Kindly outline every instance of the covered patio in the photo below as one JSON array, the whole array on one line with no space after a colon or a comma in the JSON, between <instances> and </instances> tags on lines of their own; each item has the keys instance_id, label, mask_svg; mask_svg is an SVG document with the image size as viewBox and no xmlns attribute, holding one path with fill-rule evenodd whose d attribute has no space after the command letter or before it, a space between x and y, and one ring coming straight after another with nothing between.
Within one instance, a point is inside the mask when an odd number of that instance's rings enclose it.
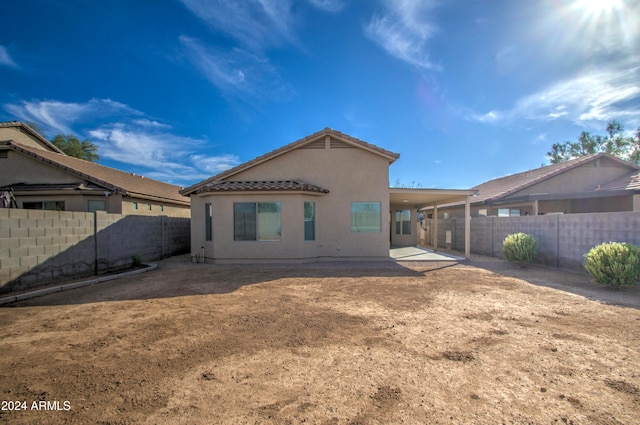
<instances>
[{"instance_id":1,"label":"covered patio","mask_svg":"<svg viewBox=\"0 0 640 425\"><path fill-rule=\"evenodd\" d=\"M417 228L419 224L418 215L419 210L426 207L433 207L434 214L433 218L434 228L432 244L437 251L438 229L437 206L457 202L465 201L465 258L470 258L470 198L478 193L474 190L444 189L422 189L390 188L390 245L395 247L408 246L414 247L418 244L417 233Z\"/></svg>"}]
</instances>

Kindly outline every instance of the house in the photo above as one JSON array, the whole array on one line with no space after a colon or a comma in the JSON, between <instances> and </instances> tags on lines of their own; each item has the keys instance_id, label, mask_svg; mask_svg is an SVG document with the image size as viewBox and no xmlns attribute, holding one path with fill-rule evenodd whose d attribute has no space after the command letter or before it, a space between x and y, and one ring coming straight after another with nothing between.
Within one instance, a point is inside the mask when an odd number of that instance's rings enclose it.
<instances>
[{"instance_id":1,"label":"house","mask_svg":"<svg viewBox=\"0 0 640 425\"><path fill-rule=\"evenodd\" d=\"M304 261L321 259L370 258L388 258L391 241L406 245L416 245L418 220L417 213L418 207L446 199L450 202L467 199L474 192L427 189L389 189L389 167L399 155L330 128L325 129L214 176L180 192L191 197L191 254L195 261L236 262L278 260Z\"/></svg>"},{"instance_id":2,"label":"house","mask_svg":"<svg viewBox=\"0 0 640 425\"><path fill-rule=\"evenodd\" d=\"M598 153L491 180L473 187L479 194L471 200L471 213L472 217L496 216L500 217L530 215L538 215L560 213L564 214L597 212L640 211L640 167L605 153ZM439 218L462 217L464 213L462 202L457 202L439 206L436 211ZM433 209L427 209L426 214L433 215Z\"/></svg>"},{"instance_id":3,"label":"house","mask_svg":"<svg viewBox=\"0 0 640 425\"><path fill-rule=\"evenodd\" d=\"M0 122L0 192L2 199L0 206L33 209L73 211L89 211L102 210L110 213L144 215L162 215L180 217L189 217L190 211L189 198L179 193L180 187L86 161L66 155L27 125L20 122Z\"/></svg>"}]
</instances>

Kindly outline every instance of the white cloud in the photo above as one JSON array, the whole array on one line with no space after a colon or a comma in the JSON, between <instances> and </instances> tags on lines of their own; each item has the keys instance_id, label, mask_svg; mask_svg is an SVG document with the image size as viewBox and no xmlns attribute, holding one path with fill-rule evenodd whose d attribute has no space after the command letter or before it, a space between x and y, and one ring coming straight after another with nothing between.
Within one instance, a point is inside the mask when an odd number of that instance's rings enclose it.
<instances>
[{"instance_id":1,"label":"white cloud","mask_svg":"<svg viewBox=\"0 0 640 425\"><path fill-rule=\"evenodd\" d=\"M209 177L234 166L239 163L237 156L226 154L211 156L200 153L207 141L173 134L169 125L150 118L143 113L127 105L108 99L93 99L83 103L67 103L55 100L23 102L19 104L4 105L5 109L23 121L32 121L38 123L44 130L52 135L57 133L74 134L81 138L87 137L99 147L98 153L102 159L115 161L133 167L138 167L148 177L177 184L189 184ZM127 166L120 168L126 170Z\"/></svg>"},{"instance_id":2,"label":"white cloud","mask_svg":"<svg viewBox=\"0 0 640 425\"><path fill-rule=\"evenodd\" d=\"M341 11L345 5L342 0L308 0L310 4L311 4L317 8L325 11L333 13Z\"/></svg>"},{"instance_id":3,"label":"white cloud","mask_svg":"<svg viewBox=\"0 0 640 425\"><path fill-rule=\"evenodd\" d=\"M291 0L248 0L244 1L222 0L182 0L182 2L191 12L204 21L213 29L223 32L244 44L255 49L279 44L284 41L291 41L292 37L290 29L292 24L291 5Z\"/></svg>"},{"instance_id":4,"label":"white cloud","mask_svg":"<svg viewBox=\"0 0 640 425\"><path fill-rule=\"evenodd\" d=\"M433 36L437 29L433 18L429 13L436 6L436 2L432 0L385 0L385 13L373 17L365 29L366 35L385 49L389 54L418 67L428 69L440 69L439 65L433 63L429 57L428 42Z\"/></svg>"},{"instance_id":5,"label":"white cloud","mask_svg":"<svg viewBox=\"0 0 640 425\"><path fill-rule=\"evenodd\" d=\"M99 153L101 157L128 164L149 169L145 174L149 177L167 181L186 183L204 179L239 164L237 156L225 154L218 156L211 156L194 153L204 145L205 141L176 135L168 132L142 127L132 124L117 123L103 126L89 132L92 141L99 146Z\"/></svg>"},{"instance_id":6,"label":"white cloud","mask_svg":"<svg viewBox=\"0 0 640 425\"><path fill-rule=\"evenodd\" d=\"M73 123L89 123L98 119L112 118L124 116L139 116L143 113L128 106L110 99L92 99L85 103L63 102L54 100L38 101L24 101L19 104L5 104L4 108L15 116L18 120L35 122L39 124L45 132L49 132L69 134L73 133L72 128Z\"/></svg>"},{"instance_id":7,"label":"white cloud","mask_svg":"<svg viewBox=\"0 0 640 425\"><path fill-rule=\"evenodd\" d=\"M9 67L14 68L19 68L18 64L13 60L6 47L1 45L0 46L0 65Z\"/></svg>"},{"instance_id":8,"label":"white cloud","mask_svg":"<svg viewBox=\"0 0 640 425\"><path fill-rule=\"evenodd\" d=\"M214 175L236 166L240 163L239 158L235 155L231 155L229 154L212 157L198 154L196 155L191 155L190 159L196 167L197 169L206 171L208 173L207 177Z\"/></svg>"},{"instance_id":9,"label":"white cloud","mask_svg":"<svg viewBox=\"0 0 640 425\"><path fill-rule=\"evenodd\" d=\"M541 121L550 121L560 119L564 119L576 122L605 122L614 119L636 123L640 122L640 64L626 64L586 72L574 78L557 82L535 93L525 96L518 100L512 109L503 111L494 110L484 114L469 114L472 120L491 123L503 121L507 122L517 119L527 119Z\"/></svg>"},{"instance_id":10,"label":"white cloud","mask_svg":"<svg viewBox=\"0 0 640 425\"><path fill-rule=\"evenodd\" d=\"M289 85L284 82L274 66L266 59L239 48L226 50L206 46L199 40L181 35L180 40L184 48L184 52L187 58L209 81L223 92L238 97L246 99L253 98L259 98L288 97L293 91Z\"/></svg>"}]
</instances>

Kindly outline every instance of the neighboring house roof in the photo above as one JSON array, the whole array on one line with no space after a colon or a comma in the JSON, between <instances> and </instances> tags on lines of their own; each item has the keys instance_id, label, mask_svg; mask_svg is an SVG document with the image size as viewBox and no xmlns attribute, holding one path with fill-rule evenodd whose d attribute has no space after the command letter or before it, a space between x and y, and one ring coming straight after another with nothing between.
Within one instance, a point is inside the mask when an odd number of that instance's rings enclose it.
<instances>
[{"instance_id":1,"label":"neighboring house roof","mask_svg":"<svg viewBox=\"0 0 640 425\"><path fill-rule=\"evenodd\" d=\"M252 160L225 171L181 191L182 194L187 195L197 192L204 185L221 180L227 179L239 173L294 150L308 145L324 143L325 137L330 136L335 147L353 147L363 149L377 155L381 156L389 161L389 165L399 158L399 154L384 149L356 138L330 128L326 128L320 131L258 157Z\"/></svg>"},{"instance_id":2,"label":"neighboring house roof","mask_svg":"<svg viewBox=\"0 0 640 425\"><path fill-rule=\"evenodd\" d=\"M632 169L640 170L640 167L605 153L598 153L555 164L491 180L471 188L478 191L478 196L473 199L473 203L488 202L498 200L567 171L595 160L598 158L607 158L612 161L617 162Z\"/></svg>"},{"instance_id":3,"label":"neighboring house roof","mask_svg":"<svg viewBox=\"0 0 640 425\"><path fill-rule=\"evenodd\" d=\"M472 204L485 204L506 202L509 196L529 187L542 182L572 169L586 164L599 158L605 158L612 163L621 165L632 170L630 174L614 181L593 189L591 193L598 190L607 191L630 189L636 188L633 184L633 175L637 175L640 167L632 163L625 161L606 153L599 153L545 166L535 169L498 178L482 183L469 189L479 192L472 199ZM459 206L461 202L457 202L438 206L441 208ZM562 194L563 197L572 197L568 194ZM583 192L581 196L587 196Z\"/></svg>"},{"instance_id":4,"label":"neighboring house roof","mask_svg":"<svg viewBox=\"0 0 640 425\"><path fill-rule=\"evenodd\" d=\"M47 140L41 135L26 124L16 121L11 122L0 122L0 128L15 128L25 133L29 136L35 141L41 144L45 148L54 152L63 153L60 149Z\"/></svg>"},{"instance_id":5,"label":"neighboring house roof","mask_svg":"<svg viewBox=\"0 0 640 425\"><path fill-rule=\"evenodd\" d=\"M606 184L600 185L593 190L597 191L606 191L627 190L631 190L640 191L640 174L637 170L632 172L625 176L621 177Z\"/></svg>"},{"instance_id":6,"label":"neighboring house roof","mask_svg":"<svg viewBox=\"0 0 640 425\"><path fill-rule=\"evenodd\" d=\"M220 181L207 183L199 187L194 193L216 193L241 192L248 191L252 192L271 191L276 191L280 192L285 191L322 193L329 193L329 190L298 180L286 180L284 181Z\"/></svg>"},{"instance_id":7,"label":"neighboring house roof","mask_svg":"<svg viewBox=\"0 0 640 425\"><path fill-rule=\"evenodd\" d=\"M111 168L60 153L28 148L10 141L8 142L0 142L0 147L4 147L33 158L48 165L61 169L86 181L103 187L126 196L131 196L164 200L184 205L189 205L189 198L179 194L180 187Z\"/></svg>"}]
</instances>

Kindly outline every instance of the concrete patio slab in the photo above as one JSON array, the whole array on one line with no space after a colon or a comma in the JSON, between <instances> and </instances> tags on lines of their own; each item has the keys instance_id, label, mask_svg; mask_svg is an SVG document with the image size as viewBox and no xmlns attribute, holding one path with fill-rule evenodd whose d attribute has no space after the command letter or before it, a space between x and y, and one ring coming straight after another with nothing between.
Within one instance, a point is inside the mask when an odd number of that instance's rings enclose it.
<instances>
[{"instance_id":1,"label":"concrete patio slab","mask_svg":"<svg viewBox=\"0 0 640 425\"><path fill-rule=\"evenodd\" d=\"M460 261L465 260L465 258L441 252L434 251L429 249L412 246L407 247L391 247L389 255L394 261Z\"/></svg>"}]
</instances>

